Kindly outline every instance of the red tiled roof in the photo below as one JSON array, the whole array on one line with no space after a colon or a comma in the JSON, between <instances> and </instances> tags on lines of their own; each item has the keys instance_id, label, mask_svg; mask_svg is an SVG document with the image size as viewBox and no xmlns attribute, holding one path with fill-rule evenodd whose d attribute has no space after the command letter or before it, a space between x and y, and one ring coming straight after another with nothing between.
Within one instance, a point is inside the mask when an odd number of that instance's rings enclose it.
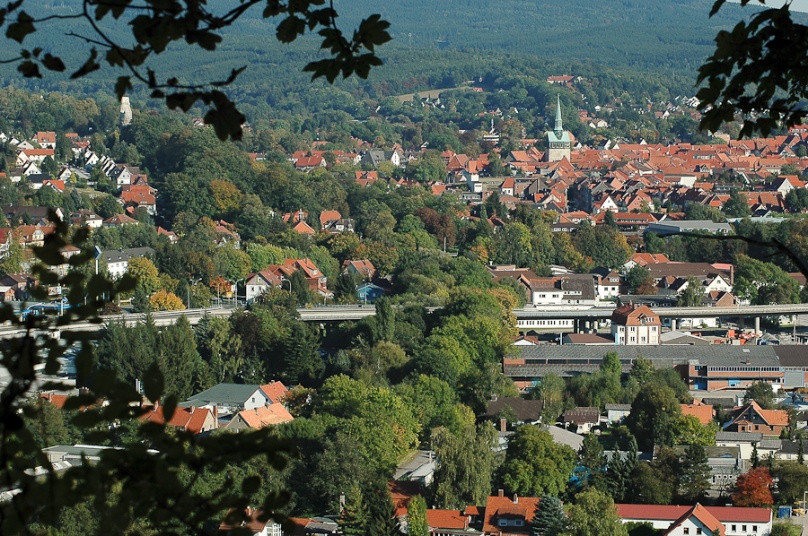
<instances>
[{"instance_id":1,"label":"red tiled roof","mask_svg":"<svg viewBox=\"0 0 808 536\"><path fill-rule=\"evenodd\" d=\"M290 422L295 419L282 404L272 404L270 405L241 411L238 415L250 428L256 429L260 429L267 426Z\"/></svg>"},{"instance_id":2,"label":"red tiled roof","mask_svg":"<svg viewBox=\"0 0 808 536\"><path fill-rule=\"evenodd\" d=\"M691 415L697 417L702 424L705 425L712 422L713 414L713 406L696 402L692 404L680 404L683 415Z\"/></svg>"},{"instance_id":3,"label":"red tiled roof","mask_svg":"<svg viewBox=\"0 0 808 536\"><path fill-rule=\"evenodd\" d=\"M260 387L261 389L273 404L277 404L280 403L289 390L281 381L273 381Z\"/></svg>"},{"instance_id":4,"label":"red tiled roof","mask_svg":"<svg viewBox=\"0 0 808 536\"><path fill-rule=\"evenodd\" d=\"M56 394L52 393L42 393L39 398L46 400L50 402L61 410L64 406L68 397L67 395Z\"/></svg>"},{"instance_id":5,"label":"red tiled roof","mask_svg":"<svg viewBox=\"0 0 808 536\"><path fill-rule=\"evenodd\" d=\"M140 417L141 420L165 424L183 429L196 434L202 433L205 422L209 416L212 418L211 412L208 408L185 407L177 407L170 421L166 423L163 411L163 406L158 406L156 410L153 408L145 414Z\"/></svg>"},{"instance_id":6,"label":"red tiled roof","mask_svg":"<svg viewBox=\"0 0 808 536\"><path fill-rule=\"evenodd\" d=\"M666 505L630 504L617 504L618 516L623 519L640 520L668 520L673 521L680 518L690 507L688 506ZM722 523L729 522L768 523L771 519L771 510L766 508L725 507L719 506L707 506L706 509Z\"/></svg>"},{"instance_id":7,"label":"red tiled roof","mask_svg":"<svg viewBox=\"0 0 808 536\"><path fill-rule=\"evenodd\" d=\"M518 517L524 519L524 532L517 533L512 531L508 534L530 534L530 526L539 498L523 497L516 498L516 502L510 497L489 496L485 508L485 514L483 526L483 532L499 534L500 529L495 520L501 516L506 516L510 518Z\"/></svg>"},{"instance_id":8,"label":"red tiled roof","mask_svg":"<svg viewBox=\"0 0 808 536\"><path fill-rule=\"evenodd\" d=\"M702 505L698 503L690 508L677 519L664 534L672 534L676 528L690 518L695 518L712 532L712 536L725 536L725 529L721 522Z\"/></svg>"},{"instance_id":9,"label":"red tiled roof","mask_svg":"<svg viewBox=\"0 0 808 536\"><path fill-rule=\"evenodd\" d=\"M428 509L426 512L427 523L430 528L437 529L464 529L468 528L468 517L464 515L458 510L446 510Z\"/></svg>"}]
</instances>

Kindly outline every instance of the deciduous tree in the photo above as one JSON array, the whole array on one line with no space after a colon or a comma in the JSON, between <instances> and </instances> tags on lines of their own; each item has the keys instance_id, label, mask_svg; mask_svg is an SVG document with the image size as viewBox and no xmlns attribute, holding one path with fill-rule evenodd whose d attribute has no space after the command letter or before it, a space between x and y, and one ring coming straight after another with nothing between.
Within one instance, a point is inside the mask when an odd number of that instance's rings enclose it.
<instances>
[{"instance_id":1,"label":"deciduous tree","mask_svg":"<svg viewBox=\"0 0 808 536\"><path fill-rule=\"evenodd\" d=\"M775 503L772 494L773 480L769 469L764 467L758 467L750 470L746 473L738 477L732 499L734 505L741 507L768 507Z\"/></svg>"},{"instance_id":2,"label":"deciduous tree","mask_svg":"<svg viewBox=\"0 0 808 536\"><path fill-rule=\"evenodd\" d=\"M573 503L569 509L569 528L565 533L571 536L600 536L604 535L617 536L628 536L628 531L618 516L614 501L606 494L596 489L590 489L576 495Z\"/></svg>"},{"instance_id":3,"label":"deciduous tree","mask_svg":"<svg viewBox=\"0 0 808 536\"><path fill-rule=\"evenodd\" d=\"M509 439L505 458L501 470L501 482L508 492L528 496L535 496L546 494L557 496L564 492L575 465L576 455L572 449L565 445L556 444L549 432L542 430L535 426L525 425L517 428L515 432Z\"/></svg>"}]
</instances>

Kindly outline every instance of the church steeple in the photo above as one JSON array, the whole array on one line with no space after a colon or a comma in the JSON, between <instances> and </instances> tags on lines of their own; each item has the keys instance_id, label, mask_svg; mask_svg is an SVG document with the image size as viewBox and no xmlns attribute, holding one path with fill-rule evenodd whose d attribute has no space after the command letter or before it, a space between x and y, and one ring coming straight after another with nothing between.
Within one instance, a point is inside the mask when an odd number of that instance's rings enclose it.
<instances>
[{"instance_id":1,"label":"church steeple","mask_svg":"<svg viewBox=\"0 0 808 536\"><path fill-rule=\"evenodd\" d=\"M556 133L563 132L563 129L561 113L560 96L558 96L554 130Z\"/></svg>"}]
</instances>

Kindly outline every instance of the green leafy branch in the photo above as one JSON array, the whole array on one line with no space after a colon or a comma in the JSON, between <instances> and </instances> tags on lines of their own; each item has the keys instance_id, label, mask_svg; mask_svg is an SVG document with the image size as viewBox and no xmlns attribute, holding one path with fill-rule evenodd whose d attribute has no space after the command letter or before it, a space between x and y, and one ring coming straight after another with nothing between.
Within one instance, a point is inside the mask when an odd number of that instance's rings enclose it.
<instances>
[{"instance_id":1,"label":"green leafy branch","mask_svg":"<svg viewBox=\"0 0 808 536\"><path fill-rule=\"evenodd\" d=\"M226 79L189 84L183 84L173 76L160 81L156 72L146 66L149 59L164 52L171 43L183 41L188 45L215 52L223 40L219 30L230 26L257 4L265 4L262 14L263 18L281 18L276 28L276 38L283 43L290 43L306 33L316 31L322 38L321 49L327 51L331 58L308 63L304 68L314 78L325 77L331 84L341 72L343 78L354 74L366 79L371 68L382 64L374 49L392 39L387 31L389 24L376 14L363 19L349 40L336 24L337 13L331 1L326 7L326 0L245 0L223 14L216 14L208 8L204 0L150 0L137 4L130 0L82 0L82 13L71 15L52 15L40 18L33 17L23 9L25 0L13 0L0 7L0 27L6 26L6 37L22 44L28 36L36 32L38 23L56 19L81 19L88 25L88 35L72 32L68 34L93 46L85 62L71 73L71 79L80 78L101 68L103 64L126 69L129 74L117 77L115 90L119 99L133 88L134 80L150 88L152 98L163 99L169 108L187 111L199 101L209 108L206 119L214 128L219 138L240 139L244 117L221 88L230 85L247 67L234 68ZM23 48L18 56L4 60L0 63L18 63L18 71L25 77L42 78L41 66L50 71L63 72L68 69L61 58L37 48L32 50ZM118 20L132 14L128 22L135 45L126 46L101 27L100 23L108 17Z\"/></svg>"},{"instance_id":2,"label":"green leafy branch","mask_svg":"<svg viewBox=\"0 0 808 536\"><path fill-rule=\"evenodd\" d=\"M740 136L751 136L758 132L764 137L783 123L788 126L801 123L808 113L804 103L808 95L808 26L793 22L788 2L781 7L764 9L752 15L748 22L741 21L730 31L722 30L717 34L715 51L700 68L697 83L703 85L697 94L703 114L700 124L701 129L717 131L723 123L733 121L739 113L743 123ZM711 16L719 11L725 0L717 0L712 7ZM748 4L750 0L742 0L742 5Z\"/></svg>"}]
</instances>

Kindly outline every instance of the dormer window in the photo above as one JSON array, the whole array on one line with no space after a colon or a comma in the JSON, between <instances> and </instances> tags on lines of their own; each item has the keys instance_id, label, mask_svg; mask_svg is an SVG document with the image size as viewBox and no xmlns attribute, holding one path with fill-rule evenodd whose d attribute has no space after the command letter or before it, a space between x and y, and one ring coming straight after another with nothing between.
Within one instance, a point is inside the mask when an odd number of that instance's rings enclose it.
<instances>
[{"instance_id":1,"label":"dormer window","mask_svg":"<svg viewBox=\"0 0 808 536\"><path fill-rule=\"evenodd\" d=\"M498 526L503 527L504 527L508 526L508 522L507 519L501 518L498 521Z\"/></svg>"}]
</instances>

